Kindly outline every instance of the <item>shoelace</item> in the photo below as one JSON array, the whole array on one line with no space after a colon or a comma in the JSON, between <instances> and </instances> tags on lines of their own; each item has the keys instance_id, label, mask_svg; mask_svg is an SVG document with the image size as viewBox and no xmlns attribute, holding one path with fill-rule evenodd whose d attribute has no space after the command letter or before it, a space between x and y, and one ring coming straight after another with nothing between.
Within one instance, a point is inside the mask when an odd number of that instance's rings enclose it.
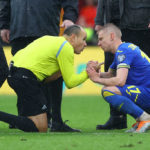
<instances>
[{"instance_id":1,"label":"shoelace","mask_svg":"<svg viewBox=\"0 0 150 150\"><path fill-rule=\"evenodd\" d=\"M66 120L62 123L65 124L66 124L66 122L70 121L68 120Z\"/></svg>"}]
</instances>

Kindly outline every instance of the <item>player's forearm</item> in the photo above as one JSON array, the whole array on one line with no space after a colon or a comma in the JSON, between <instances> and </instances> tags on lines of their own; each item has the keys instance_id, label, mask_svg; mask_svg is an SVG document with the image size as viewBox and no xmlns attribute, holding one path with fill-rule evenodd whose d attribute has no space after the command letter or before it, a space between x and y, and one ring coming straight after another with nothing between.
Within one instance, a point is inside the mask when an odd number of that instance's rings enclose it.
<instances>
[{"instance_id":1,"label":"player's forearm","mask_svg":"<svg viewBox=\"0 0 150 150\"><path fill-rule=\"evenodd\" d=\"M121 79L117 77L113 77L111 78L98 78L93 82L97 83L107 86L123 86L124 84L125 83L121 81L123 80L119 80Z\"/></svg>"},{"instance_id":2,"label":"player's forearm","mask_svg":"<svg viewBox=\"0 0 150 150\"><path fill-rule=\"evenodd\" d=\"M113 74L111 74L108 72L101 72L100 75L101 78L108 78L113 77Z\"/></svg>"}]
</instances>

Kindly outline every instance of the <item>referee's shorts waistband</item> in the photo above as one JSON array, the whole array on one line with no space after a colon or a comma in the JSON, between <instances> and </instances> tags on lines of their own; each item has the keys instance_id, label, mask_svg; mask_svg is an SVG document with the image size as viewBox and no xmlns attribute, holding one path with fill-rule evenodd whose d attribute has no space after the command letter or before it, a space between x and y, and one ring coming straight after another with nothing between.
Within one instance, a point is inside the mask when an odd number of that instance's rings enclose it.
<instances>
[{"instance_id":1,"label":"referee's shorts waistband","mask_svg":"<svg viewBox=\"0 0 150 150\"><path fill-rule=\"evenodd\" d=\"M17 67L13 65L11 67L10 65L9 71L9 75L12 76L14 75L12 74L16 74L16 73L21 75L22 77L26 78L31 77L29 78L33 78L37 80L37 78L33 73L33 72L25 68Z\"/></svg>"}]
</instances>

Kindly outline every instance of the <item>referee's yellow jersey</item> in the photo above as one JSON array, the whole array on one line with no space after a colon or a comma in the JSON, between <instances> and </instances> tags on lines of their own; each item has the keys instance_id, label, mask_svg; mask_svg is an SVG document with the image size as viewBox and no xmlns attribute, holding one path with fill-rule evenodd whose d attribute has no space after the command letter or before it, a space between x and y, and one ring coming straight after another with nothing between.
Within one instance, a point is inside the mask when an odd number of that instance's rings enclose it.
<instances>
[{"instance_id":1,"label":"referee's yellow jersey","mask_svg":"<svg viewBox=\"0 0 150 150\"><path fill-rule=\"evenodd\" d=\"M81 72L80 74L76 74L74 70L74 50L71 44L62 36L50 36L46 35L34 41L22 50L18 51L12 59L14 62L14 66L28 69L34 73L38 80L42 81L46 78L52 75L60 70L64 81L67 87L70 88L74 87L84 82L88 77L86 71Z\"/></svg>"}]
</instances>

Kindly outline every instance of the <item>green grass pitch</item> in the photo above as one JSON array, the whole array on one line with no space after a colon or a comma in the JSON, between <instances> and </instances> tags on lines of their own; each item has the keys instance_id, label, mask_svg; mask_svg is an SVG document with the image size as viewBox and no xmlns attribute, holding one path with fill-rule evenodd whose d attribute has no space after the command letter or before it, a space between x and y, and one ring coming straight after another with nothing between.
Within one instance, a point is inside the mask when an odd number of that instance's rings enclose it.
<instances>
[{"instance_id":1,"label":"green grass pitch","mask_svg":"<svg viewBox=\"0 0 150 150\"><path fill-rule=\"evenodd\" d=\"M63 96L62 111L63 120L70 120L66 123L74 128L80 129L83 131L80 133L53 133L49 132L45 133L25 133L19 130L15 129L8 129L8 125L0 121L0 150L150 150L150 132L140 134L130 133L125 133L125 130L109 130L97 131L95 128L97 124L103 124L108 119L109 115L109 108L107 103L99 96ZM0 111L3 111L11 113L16 114L16 96L0 96ZM128 118L128 128L130 128L134 121L129 115Z\"/></svg>"}]
</instances>

